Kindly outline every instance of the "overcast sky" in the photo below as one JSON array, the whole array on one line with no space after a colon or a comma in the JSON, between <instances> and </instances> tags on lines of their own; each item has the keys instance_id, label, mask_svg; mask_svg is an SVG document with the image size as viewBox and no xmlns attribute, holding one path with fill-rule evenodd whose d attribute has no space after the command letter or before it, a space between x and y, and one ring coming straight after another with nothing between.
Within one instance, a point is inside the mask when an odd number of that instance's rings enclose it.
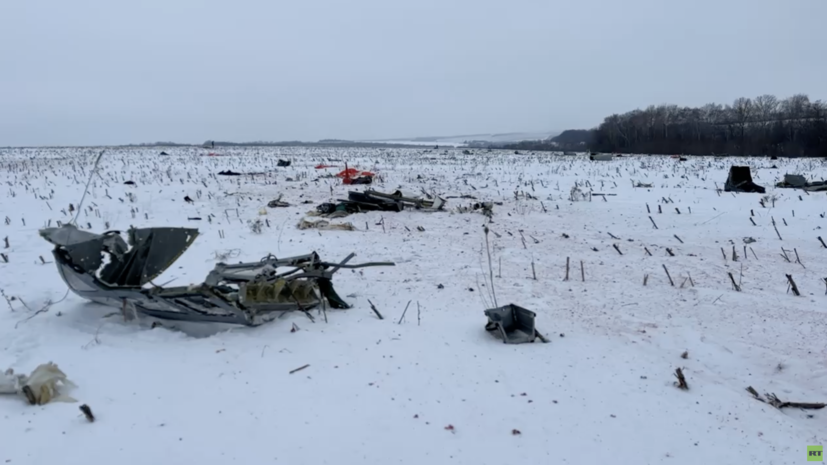
<instances>
[{"instance_id":1,"label":"overcast sky","mask_svg":"<svg viewBox=\"0 0 827 465\"><path fill-rule=\"evenodd\" d=\"M520 131L552 131L596 126L609 114L660 103L698 105L712 101L729 104L738 96L809 94L812 100L827 98L827 0L349 0L135 0L1 0L0 13L0 146L112 144L169 141L200 143L207 139L239 141L264 140L372 139Z\"/></svg>"}]
</instances>

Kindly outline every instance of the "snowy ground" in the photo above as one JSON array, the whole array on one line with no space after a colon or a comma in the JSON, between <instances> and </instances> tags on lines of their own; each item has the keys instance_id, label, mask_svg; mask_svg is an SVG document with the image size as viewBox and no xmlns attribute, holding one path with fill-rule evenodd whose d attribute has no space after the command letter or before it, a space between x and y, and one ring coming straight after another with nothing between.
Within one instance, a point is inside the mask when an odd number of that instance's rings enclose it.
<instances>
[{"instance_id":1,"label":"snowy ground","mask_svg":"<svg viewBox=\"0 0 827 465\"><path fill-rule=\"evenodd\" d=\"M353 309L328 312L328 323L296 313L256 328L184 323L152 328L149 319L125 323L108 309L68 294L52 263L51 246L36 234L40 226L70 221L69 204L78 205L96 150L5 150L0 155L2 237L9 236L8 263L0 262L0 287L11 302L0 310L0 367L25 372L53 360L79 385L70 394L93 409L98 421L87 424L75 403L57 403L35 408L16 396L0 397L0 462L37 465L70 459L90 464L242 464L443 463L471 464L556 463L683 464L804 463L807 446L827 443L827 412L777 409L750 398L746 386L792 401L827 402L827 295L827 251L816 238L827 237L827 196L771 187L786 172L827 178L827 165L815 160L624 158L602 163L580 158L494 152L462 155L461 151L282 149L224 150L226 156L206 157L197 149L171 149L167 158L154 149L113 150L104 155L77 223L96 232L139 226L190 226L202 231L194 245L155 283L178 285L201 282L221 254L236 248L235 261L318 252L325 259L338 260L355 251L358 261L396 261L397 267L338 272L333 284ZM552 342L506 346L484 331L484 310L491 302L482 214L453 211L472 200L450 199L447 212L365 213L348 218L360 231L299 231L295 224L318 203L346 196L348 188L312 167L325 160L380 172L379 190L424 189L446 196L469 195L498 202L490 235L496 296L498 304L513 302L538 312L537 326ZM731 162L752 166L754 179L778 199L762 208L759 194L718 193ZM569 195L576 182L583 190L617 195L572 202ZM259 176L223 177L214 174L224 169L268 172ZM280 193L294 208L259 210ZM676 389L673 372L683 367L690 390ZM261 234L252 232L247 222L260 217L270 221ZM788 293L785 274L792 275L803 295ZM276 168L277 158L292 158L293 167ZM380 320L370 311L369 298L387 318ZM733 290L728 271L741 283L742 293ZM652 189L632 188L633 181L654 183ZM566 258L571 260L570 281L564 281ZM397 324L408 301L413 301L402 324Z\"/></svg>"}]
</instances>

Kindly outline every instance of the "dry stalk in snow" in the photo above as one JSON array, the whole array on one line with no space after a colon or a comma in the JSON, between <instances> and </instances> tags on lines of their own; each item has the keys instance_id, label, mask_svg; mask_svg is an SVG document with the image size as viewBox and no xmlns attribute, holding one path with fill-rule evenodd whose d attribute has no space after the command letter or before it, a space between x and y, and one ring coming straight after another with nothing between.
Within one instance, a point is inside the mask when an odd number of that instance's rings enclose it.
<instances>
[{"instance_id":1,"label":"dry stalk in snow","mask_svg":"<svg viewBox=\"0 0 827 465\"><path fill-rule=\"evenodd\" d=\"M380 312L377 309L373 303L368 299L368 301L370 305L372 310L377 316L380 320L384 319Z\"/></svg>"},{"instance_id":2,"label":"dry stalk in snow","mask_svg":"<svg viewBox=\"0 0 827 465\"><path fill-rule=\"evenodd\" d=\"M293 374L297 372L305 369L309 367L310 365L308 364L306 364L302 366L297 368L290 371L289 374Z\"/></svg>"},{"instance_id":3,"label":"dry stalk in snow","mask_svg":"<svg viewBox=\"0 0 827 465\"><path fill-rule=\"evenodd\" d=\"M823 403L814 403L788 402L782 401L773 393L769 393L765 394L765 398L758 394L756 390L749 385L746 389L755 399L768 404L779 409L790 407L792 408L811 409L816 410L824 408L827 404Z\"/></svg>"},{"instance_id":4,"label":"dry stalk in snow","mask_svg":"<svg viewBox=\"0 0 827 465\"><path fill-rule=\"evenodd\" d=\"M683 372L681 368L676 368L675 372L675 376L678 380L674 384L679 388L684 390L688 390L688 385L684 376Z\"/></svg>"},{"instance_id":5,"label":"dry stalk in snow","mask_svg":"<svg viewBox=\"0 0 827 465\"><path fill-rule=\"evenodd\" d=\"M799 296L801 295L797 286L795 282L790 274L786 274L786 277L788 281L789 285L789 287L792 291L795 296Z\"/></svg>"}]
</instances>

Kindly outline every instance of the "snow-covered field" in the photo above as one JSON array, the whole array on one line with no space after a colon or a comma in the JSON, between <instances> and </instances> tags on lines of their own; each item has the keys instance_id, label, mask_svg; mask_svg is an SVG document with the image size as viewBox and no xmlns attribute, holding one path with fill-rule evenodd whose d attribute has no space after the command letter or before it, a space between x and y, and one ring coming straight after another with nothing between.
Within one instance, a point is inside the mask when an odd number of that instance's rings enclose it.
<instances>
[{"instance_id":1,"label":"snow-covered field","mask_svg":"<svg viewBox=\"0 0 827 465\"><path fill-rule=\"evenodd\" d=\"M223 253L235 262L316 252L331 262L356 251L356 261L396 261L396 267L337 272L333 282L352 309L328 311L328 323L296 312L256 328L208 324L125 322L108 308L69 295L52 262L51 246L37 234L38 228L70 220L69 204L78 207L97 149L9 150L0 151L0 238L8 237L7 263L0 259L0 287L9 301L0 301L0 368L26 372L52 360L79 386L69 393L80 402L29 406L21 396L0 396L0 463L173 464L594 464L789 464L806 462L807 446L827 443L827 412L819 410L777 409L751 398L745 387L797 402L827 402L827 251L816 238L827 237L827 194L773 188L784 173L800 173L816 180L827 176L827 165L818 160L796 160L630 157L600 163L581 158L495 152L464 155L458 150L423 153L419 150L246 149L221 151L227 156L205 157L202 150L113 149L105 153L83 204L78 226L97 232L149 226L197 226L201 234L192 247L154 283L178 285L201 282ZM451 198L444 212L362 213L347 218L359 231L299 231L295 224L319 203L346 197L349 187L313 168L321 163L375 170L382 178L373 188L387 192L400 188L500 202L489 227L496 298L500 305L512 302L537 312L537 327L551 342L507 346L485 331L483 310L492 305L482 214L455 212L475 200ZM731 163L751 165L755 182L768 187L766 208L759 203L763 195L719 193ZM571 202L574 184L582 191L609 194ZM690 390L676 389L674 371L682 367ZM77 406L88 403L98 420L88 424ZM279 195L293 207L260 210ZM265 175L226 177L215 174L226 169ZM257 235L247 223L260 218L270 223ZM788 293L786 274L792 275L802 295ZM293 159L292 167L276 168L277 158ZM380 321L370 310L369 298L386 318ZM653 183L653 188L633 188L633 182ZM567 257L571 262L570 279L564 282ZM728 271L743 289L734 291Z\"/></svg>"}]
</instances>

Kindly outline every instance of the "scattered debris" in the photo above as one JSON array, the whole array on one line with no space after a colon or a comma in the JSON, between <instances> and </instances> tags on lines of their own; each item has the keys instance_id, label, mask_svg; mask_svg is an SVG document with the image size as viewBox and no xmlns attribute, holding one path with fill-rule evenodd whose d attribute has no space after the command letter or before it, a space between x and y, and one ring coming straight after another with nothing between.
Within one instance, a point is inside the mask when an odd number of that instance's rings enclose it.
<instances>
[{"instance_id":1,"label":"scattered debris","mask_svg":"<svg viewBox=\"0 0 827 465\"><path fill-rule=\"evenodd\" d=\"M49 362L37 366L28 376L24 374L15 374L14 370L10 368L0 375L0 394L24 394L31 405L44 405L51 402L76 402L76 400L60 392L61 388L71 388L76 387L59 368L56 364Z\"/></svg>"},{"instance_id":2,"label":"scattered debris","mask_svg":"<svg viewBox=\"0 0 827 465\"><path fill-rule=\"evenodd\" d=\"M600 153L591 153L588 158L592 161L609 161L613 160L614 156L612 154Z\"/></svg>"},{"instance_id":3,"label":"scattered debris","mask_svg":"<svg viewBox=\"0 0 827 465\"><path fill-rule=\"evenodd\" d=\"M760 193L762 194L766 192L765 188L753 182L749 166L731 166L728 177L726 181L724 191L729 192L756 193Z\"/></svg>"},{"instance_id":4,"label":"scattered debris","mask_svg":"<svg viewBox=\"0 0 827 465\"><path fill-rule=\"evenodd\" d=\"M352 168L347 168L336 175L336 177L342 178L343 184L351 185L366 184L372 184L375 173L367 171L363 171Z\"/></svg>"},{"instance_id":5,"label":"scattered debris","mask_svg":"<svg viewBox=\"0 0 827 465\"><path fill-rule=\"evenodd\" d=\"M813 182L808 182L803 175L789 174L784 174L784 180L776 184L776 187L781 188L799 188L806 191L812 192L827 191L827 182L823 181Z\"/></svg>"},{"instance_id":6,"label":"scattered debris","mask_svg":"<svg viewBox=\"0 0 827 465\"><path fill-rule=\"evenodd\" d=\"M288 203L281 200L282 196L283 195L279 195L278 198L275 199L268 202L267 206L271 208L278 208L288 207L292 206Z\"/></svg>"},{"instance_id":7,"label":"scattered debris","mask_svg":"<svg viewBox=\"0 0 827 465\"><path fill-rule=\"evenodd\" d=\"M495 204L494 202L477 202L479 203L474 203L468 206L461 206L457 207L457 213L466 213L470 212L479 211L485 216L490 218L493 217L493 208Z\"/></svg>"},{"instance_id":8,"label":"scattered debris","mask_svg":"<svg viewBox=\"0 0 827 465\"><path fill-rule=\"evenodd\" d=\"M288 167L291 165L291 161L289 160L278 159L277 166L280 167Z\"/></svg>"},{"instance_id":9,"label":"scattered debris","mask_svg":"<svg viewBox=\"0 0 827 465\"><path fill-rule=\"evenodd\" d=\"M237 172L229 170L223 170L218 173L218 175L227 176L239 176L242 174Z\"/></svg>"},{"instance_id":10,"label":"scattered debris","mask_svg":"<svg viewBox=\"0 0 827 465\"><path fill-rule=\"evenodd\" d=\"M127 243L117 231L98 234L80 230L70 224L61 227L40 229L40 235L55 246L53 253L60 275L75 294L92 301L121 309L128 307L138 313L162 319L240 324L254 326L270 321L283 311L306 311L320 305L324 298L332 308L350 308L334 290L331 280L337 270L377 266L394 266L393 262L379 262L350 265L346 264L356 255L351 253L340 263L323 262L316 253L279 259L269 254L260 261L230 265L218 262L202 284L167 288L159 286L142 288L172 265L191 245L198 235L198 229L161 227L157 228L129 229ZM290 271L278 272L280 267L294 268Z\"/></svg>"},{"instance_id":11,"label":"scattered debris","mask_svg":"<svg viewBox=\"0 0 827 465\"><path fill-rule=\"evenodd\" d=\"M513 304L509 304L501 307L485 310L484 314L488 317L488 321L485 327L486 331L493 332L497 332L502 339L504 343L511 344L534 342L535 338L539 337L535 327L535 313L522 307Z\"/></svg>"},{"instance_id":12,"label":"scattered debris","mask_svg":"<svg viewBox=\"0 0 827 465\"><path fill-rule=\"evenodd\" d=\"M355 227L350 222L344 223L332 223L326 220L310 221L306 219L302 219L297 226L299 230L313 229L330 231L334 230L349 231L356 231Z\"/></svg>"},{"instance_id":13,"label":"scattered debris","mask_svg":"<svg viewBox=\"0 0 827 465\"><path fill-rule=\"evenodd\" d=\"M403 210L407 207L423 211L434 211L441 210L445 204L445 200L437 196L428 195L423 192L424 196L418 197L412 194L405 194L398 190L392 193L388 194L368 189L363 192L349 191L347 200L339 199L337 204L329 203L323 203L316 207L317 213L311 216L320 215L318 216L332 215L337 212L344 212L338 216L347 216L347 214L369 211L385 211L398 212Z\"/></svg>"}]
</instances>

